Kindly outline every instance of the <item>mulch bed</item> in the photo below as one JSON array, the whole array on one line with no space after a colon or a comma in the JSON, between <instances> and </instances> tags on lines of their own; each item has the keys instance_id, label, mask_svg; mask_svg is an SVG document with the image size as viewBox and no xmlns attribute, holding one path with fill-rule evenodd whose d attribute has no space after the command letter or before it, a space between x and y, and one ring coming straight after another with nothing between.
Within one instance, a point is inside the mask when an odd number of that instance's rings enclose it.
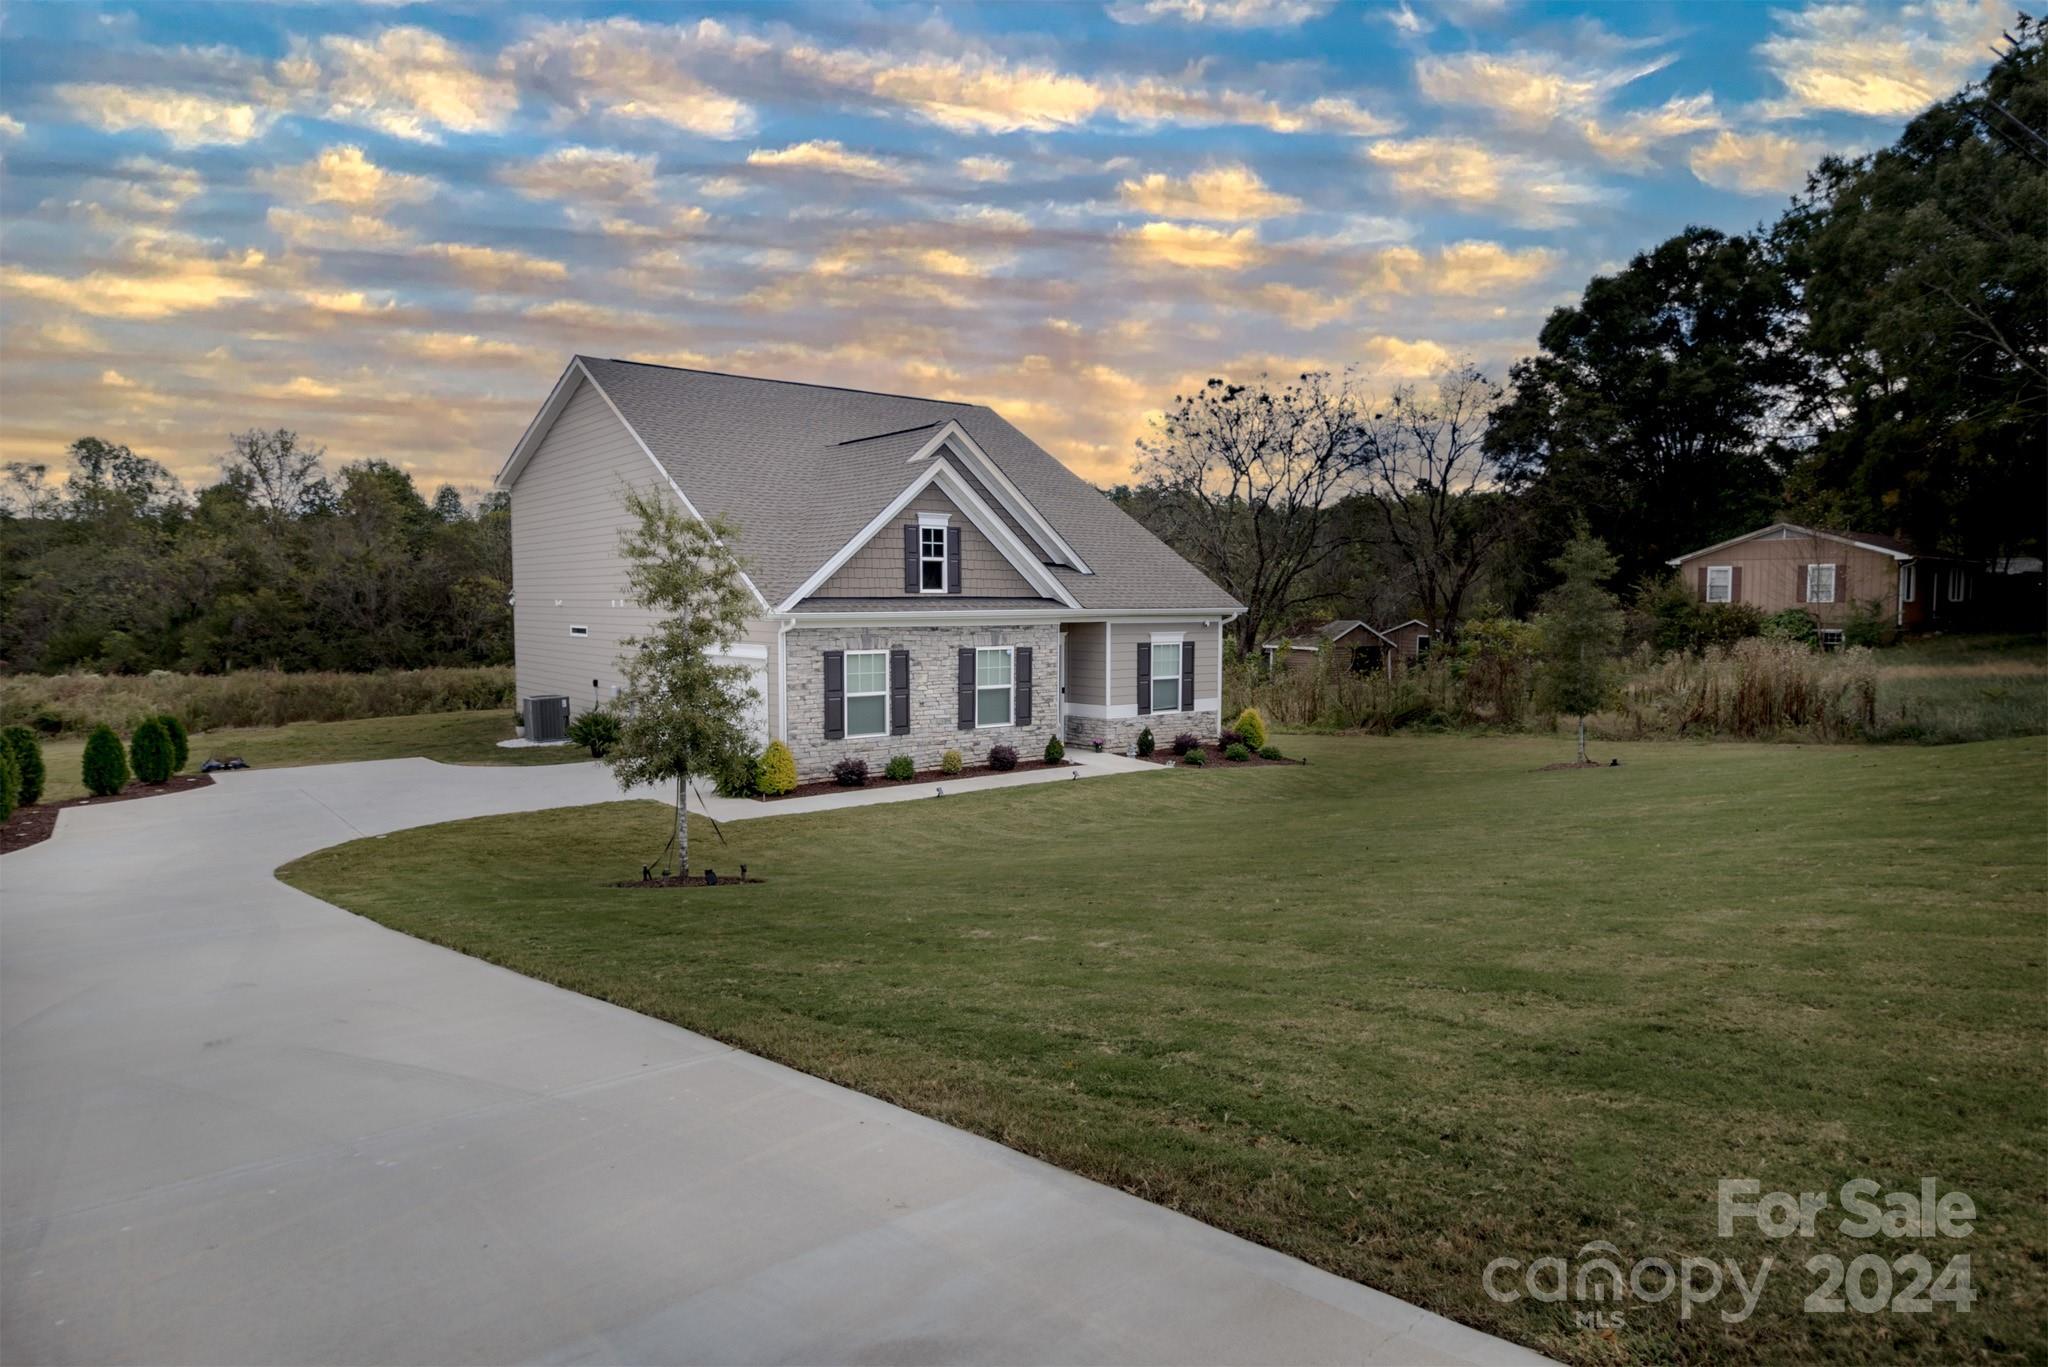
<instances>
[{"instance_id":1,"label":"mulch bed","mask_svg":"<svg viewBox=\"0 0 2048 1367\"><path fill-rule=\"evenodd\" d=\"M174 776L163 784L147 785L133 780L122 792L108 797L88 796L51 803L42 803L19 809L0 827L0 854L26 848L50 838L54 831L59 811L68 808L144 799L211 785L213 776L204 774L184 774Z\"/></svg>"},{"instance_id":2,"label":"mulch bed","mask_svg":"<svg viewBox=\"0 0 2048 1367\"><path fill-rule=\"evenodd\" d=\"M1224 758L1224 747L1213 744L1204 744L1201 748L1205 753L1204 765L1198 767L1239 768L1276 765L1295 766L1306 765L1306 759L1285 757L1278 759L1264 759L1254 749L1248 759L1239 761ZM1161 746L1149 758L1150 762L1163 765L1180 763L1184 757L1175 754L1170 746Z\"/></svg>"},{"instance_id":3,"label":"mulch bed","mask_svg":"<svg viewBox=\"0 0 2048 1367\"><path fill-rule=\"evenodd\" d=\"M626 889L641 889L709 886L701 875L687 876L673 876L644 880L633 880L614 883L614 887ZM742 883L757 884L766 880L754 877L741 878L734 876L720 875L716 887Z\"/></svg>"},{"instance_id":4,"label":"mulch bed","mask_svg":"<svg viewBox=\"0 0 2048 1367\"><path fill-rule=\"evenodd\" d=\"M790 798L842 792L855 792L870 788L890 788L926 783L941 784L962 779L1006 772L1020 773L1049 768L1074 768L1073 762L1064 760L1050 765L1042 760L1020 760L1010 770L1002 771L987 765L965 766L958 773L948 774L937 768L919 771L911 779L893 780L880 777L878 770L871 770L869 780L865 785L847 786L830 779L800 784L789 792L771 797L763 796L756 799L765 802L783 801Z\"/></svg>"}]
</instances>

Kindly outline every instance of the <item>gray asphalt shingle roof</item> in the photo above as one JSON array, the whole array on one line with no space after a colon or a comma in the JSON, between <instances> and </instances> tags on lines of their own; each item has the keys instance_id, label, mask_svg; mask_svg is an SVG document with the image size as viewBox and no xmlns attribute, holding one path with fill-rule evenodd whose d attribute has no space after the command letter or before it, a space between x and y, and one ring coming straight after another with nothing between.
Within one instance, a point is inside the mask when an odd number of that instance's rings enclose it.
<instances>
[{"instance_id":1,"label":"gray asphalt shingle roof","mask_svg":"<svg viewBox=\"0 0 2048 1367\"><path fill-rule=\"evenodd\" d=\"M947 420L956 421L1095 573L1055 566L1053 572L1083 609L1187 609L1210 613L1236 611L1231 597L989 407L580 356L583 365L699 512L734 519L753 579L772 603L779 603L875 517L921 472L906 463Z\"/></svg>"}]
</instances>

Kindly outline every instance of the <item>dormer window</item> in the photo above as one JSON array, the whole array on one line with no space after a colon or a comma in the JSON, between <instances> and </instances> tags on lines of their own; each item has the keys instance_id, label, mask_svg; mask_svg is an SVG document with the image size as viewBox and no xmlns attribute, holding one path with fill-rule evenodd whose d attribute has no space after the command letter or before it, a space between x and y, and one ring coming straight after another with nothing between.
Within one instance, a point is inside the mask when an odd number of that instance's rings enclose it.
<instances>
[{"instance_id":1,"label":"dormer window","mask_svg":"<svg viewBox=\"0 0 2048 1367\"><path fill-rule=\"evenodd\" d=\"M946 594L950 587L947 578L947 545L948 529L947 520L942 515L919 514L919 552L920 592Z\"/></svg>"}]
</instances>

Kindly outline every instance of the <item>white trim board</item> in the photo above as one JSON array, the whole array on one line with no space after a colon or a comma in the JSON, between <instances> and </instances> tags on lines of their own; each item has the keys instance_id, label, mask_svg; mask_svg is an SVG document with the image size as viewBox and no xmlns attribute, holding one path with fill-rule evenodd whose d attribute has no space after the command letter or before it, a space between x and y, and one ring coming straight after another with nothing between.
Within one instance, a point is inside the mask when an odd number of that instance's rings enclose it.
<instances>
[{"instance_id":1,"label":"white trim board","mask_svg":"<svg viewBox=\"0 0 2048 1367\"><path fill-rule=\"evenodd\" d=\"M1867 550L1903 562L1918 559L1918 555L1857 540L1851 536L1781 522L1775 523L1755 531L1669 559L1666 563L1672 566L1743 543L1771 537L1775 533L1780 534L1776 539L1789 539L1781 534L1789 532L1803 536L1825 539Z\"/></svg>"},{"instance_id":2,"label":"white trim board","mask_svg":"<svg viewBox=\"0 0 2048 1367\"><path fill-rule=\"evenodd\" d=\"M942 449L950 447L955 456L976 467L976 474L1018 522L1028 528L1046 558L1068 564L1084 575L1094 573L1044 517L955 419L948 419L939 429L906 463L913 464L930 459Z\"/></svg>"},{"instance_id":3,"label":"white trim board","mask_svg":"<svg viewBox=\"0 0 2048 1367\"><path fill-rule=\"evenodd\" d=\"M1068 715L1089 720L1131 719L1141 716L1187 716L1190 712L1215 711L1220 713L1221 703L1219 697L1196 697L1192 709L1178 709L1162 712L1157 709L1141 714L1135 702L1119 704L1069 704Z\"/></svg>"},{"instance_id":4,"label":"white trim board","mask_svg":"<svg viewBox=\"0 0 2048 1367\"><path fill-rule=\"evenodd\" d=\"M937 483L1008 561L1043 596L1078 610L1079 604L1051 572L1018 539L957 472L944 462L934 462L891 500L876 516L810 575L775 611L788 614L831 578L833 574L888 526L924 488Z\"/></svg>"}]
</instances>

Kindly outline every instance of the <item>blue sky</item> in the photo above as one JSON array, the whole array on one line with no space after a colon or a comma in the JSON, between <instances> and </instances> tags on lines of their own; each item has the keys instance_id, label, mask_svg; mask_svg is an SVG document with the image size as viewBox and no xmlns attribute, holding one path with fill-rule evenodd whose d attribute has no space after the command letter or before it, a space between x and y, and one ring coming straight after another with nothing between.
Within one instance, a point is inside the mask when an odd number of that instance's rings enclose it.
<instances>
[{"instance_id":1,"label":"blue sky","mask_svg":"<svg viewBox=\"0 0 2048 1367\"><path fill-rule=\"evenodd\" d=\"M1691 222L1739 232L1774 217L1817 157L1884 144L1916 110L1980 75L2008 7L1986 0L1864 5L1543 5L1494 0L1349 8L1319 0L1112 0L1107 4L955 6L13 5L0 14L7 77L0 99L0 459L50 461L86 432L128 444L206 482L232 429L291 425L342 460L384 456L425 484L485 484L572 351L991 402L1089 479L1123 478L1150 415L1203 378L1356 367L1362 384L1385 390L1467 357L1500 374L1587 278Z\"/></svg>"}]
</instances>

